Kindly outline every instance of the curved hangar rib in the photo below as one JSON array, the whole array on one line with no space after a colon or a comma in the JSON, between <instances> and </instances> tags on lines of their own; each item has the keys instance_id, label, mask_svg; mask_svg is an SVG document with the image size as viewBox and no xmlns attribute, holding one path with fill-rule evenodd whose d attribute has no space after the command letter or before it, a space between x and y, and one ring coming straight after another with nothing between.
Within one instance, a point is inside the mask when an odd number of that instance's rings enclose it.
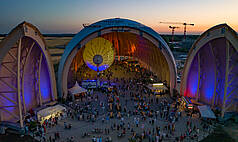
<instances>
[{"instance_id":1,"label":"curved hangar rib","mask_svg":"<svg viewBox=\"0 0 238 142\"><path fill-rule=\"evenodd\" d=\"M49 54L47 48L46 48L44 39L39 30L30 23L23 22L11 31L3 40L0 44L0 106L0 121L8 121L15 122L20 121L20 126L23 127L24 116L26 115L28 111L51 101L55 101L57 97L56 94L55 77Z\"/></svg>"},{"instance_id":2,"label":"curved hangar rib","mask_svg":"<svg viewBox=\"0 0 238 142\"><path fill-rule=\"evenodd\" d=\"M232 28L225 24L220 24L209 29L200 36L196 41L190 50L184 68L181 87L181 94L185 96L196 100L205 104L209 104L213 107L221 107L222 117L224 116L226 112L232 112L230 111L238 112L237 104L238 96L237 98L238 87L237 89L238 84L237 80L238 68L237 64L238 58L238 37L236 33Z\"/></svg>"}]
</instances>

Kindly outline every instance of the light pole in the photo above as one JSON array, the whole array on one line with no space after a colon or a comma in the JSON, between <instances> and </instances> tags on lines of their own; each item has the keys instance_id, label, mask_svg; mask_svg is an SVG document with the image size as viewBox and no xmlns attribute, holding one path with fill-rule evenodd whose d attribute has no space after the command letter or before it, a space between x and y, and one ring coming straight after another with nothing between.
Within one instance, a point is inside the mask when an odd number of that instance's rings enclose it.
<instances>
[{"instance_id":1,"label":"light pole","mask_svg":"<svg viewBox=\"0 0 238 142\"><path fill-rule=\"evenodd\" d=\"M97 56L96 54L93 58L93 62L97 65L97 81L96 79L97 83L96 81L96 86L98 89L98 85L99 71L99 66L103 61L103 57L102 56L97 54Z\"/></svg>"}]
</instances>

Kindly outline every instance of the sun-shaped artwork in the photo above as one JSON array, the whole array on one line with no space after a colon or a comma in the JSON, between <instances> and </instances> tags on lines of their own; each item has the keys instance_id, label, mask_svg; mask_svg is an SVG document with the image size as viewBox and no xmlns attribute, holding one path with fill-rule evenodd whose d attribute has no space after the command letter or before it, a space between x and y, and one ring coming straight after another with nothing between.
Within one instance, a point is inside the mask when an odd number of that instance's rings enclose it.
<instances>
[{"instance_id":1,"label":"sun-shaped artwork","mask_svg":"<svg viewBox=\"0 0 238 142\"><path fill-rule=\"evenodd\" d=\"M99 37L97 38L95 38L88 42L85 46L85 48L83 52L83 57L84 61L87 65L90 68L96 71L102 71L110 67L114 60L114 55L113 44L109 41L103 38Z\"/></svg>"}]
</instances>

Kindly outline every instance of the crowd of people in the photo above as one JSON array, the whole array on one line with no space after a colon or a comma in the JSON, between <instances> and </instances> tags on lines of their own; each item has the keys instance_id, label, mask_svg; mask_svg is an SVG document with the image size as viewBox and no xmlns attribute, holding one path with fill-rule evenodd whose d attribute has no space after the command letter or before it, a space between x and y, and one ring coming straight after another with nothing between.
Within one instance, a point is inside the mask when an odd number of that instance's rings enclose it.
<instances>
[{"instance_id":1,"label":"crowd of people","mask_svg":"<svg viewBox=\"0 0 238 142\"><path fill-rule=\"evenodd\" d=\"M129 141L133 142L142 141L156 142L167 141L196 141L199 139L199 135L205 135L205 133L211 130L207 124L201 125L201 121L193 118L185 113L181 107L180 101L176 98L172 99L169 94L162 95L156 95L147 87L149 78L154 75L150 72L146 70L141 70L132 78L116 78L113 80L116 84L114 85L112 90L104 89L97 89L96 91L90 90L78 100L73 102L69 101L66 102L67 110L65 114L61 114L59 117L51 118L45 122L37 128L39 140L53 142L57 141L62 142L78 142L85 141L100 142L104 141L108 142L117 141ZM65 136L63 133L77 127L81 129L77 136L73 135ZM63 125L63 131L51 131L52 127L57 127L59 120ZM71 124L71 121L75 122L76 120L80 124ZM84 130L82 124L86 124Z\"/></svg>"},{"instance_id":2,"label":"crowd of people","mask_svg":"<svg viewBox=\"0 0 238 142\"><path fill-rule=\"evenodd\" d=\"M150 142L157 142L167 140L182 141L186 139L198 139L199 128L199 124L193 122L191 118L187 120L187 124L186 130L179 132L176 128L178 123L184 123L179 121L182 116L182 112L179 108L180 103L172 100L167 97L163 97L159 98L155 96L144 86L139 83L134 79L128 80L121 79L118 84L113 90L112 92L106 92L102 93L97 91L90 95L90 93L83 98L82 102L72 103L69 106L75 111L70 113L70 117L79 121L84 121L90 123L102 123L101 127L95 127L94 129L86 131L82 133L82 139L86 137L93 136L92 141L99 141L103 140L102 135L107 135L104 139L108 141L113 141L111 136L113 133L117 135L117 139L128 137L128 141L142 141L146 139ZM163 121L162 125L159 123ZM103 98L105 99L98 99Z\"/></svg>"}]
</instances>

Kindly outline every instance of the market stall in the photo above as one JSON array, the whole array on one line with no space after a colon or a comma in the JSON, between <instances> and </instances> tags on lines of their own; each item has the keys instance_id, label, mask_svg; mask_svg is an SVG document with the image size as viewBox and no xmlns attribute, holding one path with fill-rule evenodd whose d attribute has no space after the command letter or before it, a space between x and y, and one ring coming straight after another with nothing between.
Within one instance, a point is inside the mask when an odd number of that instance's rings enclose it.
<instances>
[{"instance_id":1,"label":"market stall","mask_svg":"<svg viewBox=\"0 0 238 142\"><path fill-rule=\"evenodd\" d=\"M83 95L86 95L84 94L88 91L87 90L79 86L79 83L78 85L77 80L75 84L72 88L68 89L68 90L72 96L73 100L77 99Z\"/></svg>"},{"instance_id":2,"label":"market stall","mask_svg":"<svg viewBox=\"0 0 238 142\"><path fill-rule=\"evenodd\" d=\"M215 119L216 117L214 113L209 106L205 105L201 106L198 106L198 108L202 118L206 118Z\"/></svg>"},{"instance_id":3,"label":"market stall","mask_svg":"<svg viewBox=\"0 0 238 142\"><path fill-rule=\"evenodd\" d=\"M149 84L147 87L156 95L160 95L165 93L168 89L163 83L155 83L153 84Z\"/></svg>"},{"instance_id":4,"label":"market stall","mask_svg":"<svg viewBox=\"0 0 238 142\"><path fill-rule=\"evenodd\" d=\"M64 113L66 112L66 108L60 105L54 105L56 106L52 106L39 110L37 113L37 118L40 123L42 123L47 119L59 116L59 115Z\"/></svg>"}]
</instances>

